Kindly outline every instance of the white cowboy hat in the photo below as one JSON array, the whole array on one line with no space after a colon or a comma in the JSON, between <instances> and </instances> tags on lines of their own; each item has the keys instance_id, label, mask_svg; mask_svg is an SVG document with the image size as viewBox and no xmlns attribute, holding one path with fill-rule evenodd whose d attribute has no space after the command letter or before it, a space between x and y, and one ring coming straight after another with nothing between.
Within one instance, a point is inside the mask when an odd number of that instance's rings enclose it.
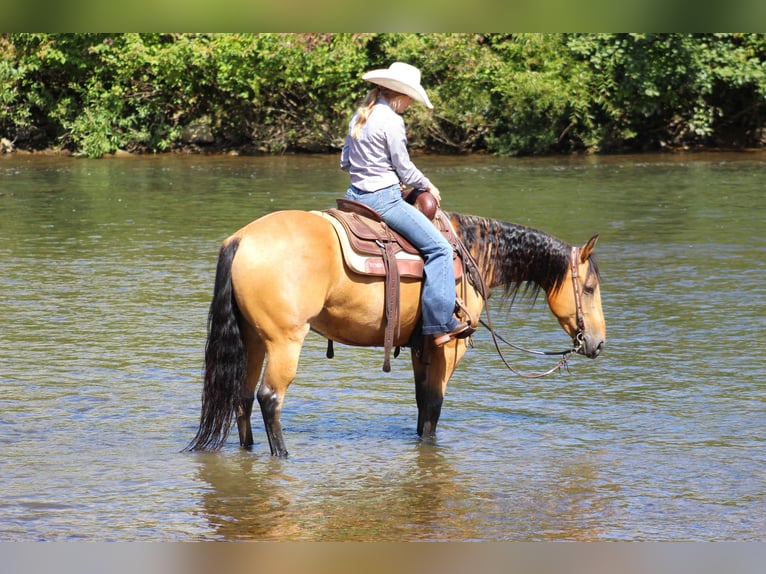
<instances>
[{"instance_id":1,"label":"white cowboy hat","mask_svg":"<svg viewBox=\"0 0 766 574\"><path fill-rule=\"evenodd\" d=\"M363 75L362 79L403 94L410 96L412 99L422 103L430 109L434 108L427 95L420 83L421 79L421 74L418 68L408 64L400 62L395 62L386 69L379 69L368 72Z\"/></svg>"}]
</instances>

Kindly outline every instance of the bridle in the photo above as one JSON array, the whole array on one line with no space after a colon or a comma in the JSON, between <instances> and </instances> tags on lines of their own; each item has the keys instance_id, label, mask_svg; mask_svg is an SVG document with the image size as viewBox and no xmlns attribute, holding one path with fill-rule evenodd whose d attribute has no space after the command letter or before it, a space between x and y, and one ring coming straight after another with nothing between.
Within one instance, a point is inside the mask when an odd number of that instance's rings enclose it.
<instances>
[{"instance_id":1,"label":"bridle","mask_svg":"<svg viewBox=\"0 0 766 574\"><path fill-rule=\"evenodd\" d=\"M578 264L580 257L580 248L572 245L571 252L571 272L576 310L576 319L577 331L573 340L575 344L574 352L578 352L584 344L584 334L585 328L581 297L581 292L579 279Z\"/></svg>"},{"instance_id":2,"label":"bridle","mask_svg":"<svg viewBox=\"0 0 766 574\"><path fill-rule=\"evenodd\" d=\"M580 256L580 247L571 246L570 267L574 293L577 331L573 339L573 347L564 351L539 351L527 349L509 342L496 332L491 325L489 307L485 305L488 322L486 323L480 319L480 323L490 331L498 354L507 368L515 374L524 378L540 378L560 370L563 366L568 366L568 362L571 356L579 352L584 347L584 338L585 326L578 267ZM515 349L531 354L550 356L561 355L561 358L556 365L544 372L536 374L527 374L519 372L508 363L499 347L498 340Z\"/></svg>"}]
</instances>

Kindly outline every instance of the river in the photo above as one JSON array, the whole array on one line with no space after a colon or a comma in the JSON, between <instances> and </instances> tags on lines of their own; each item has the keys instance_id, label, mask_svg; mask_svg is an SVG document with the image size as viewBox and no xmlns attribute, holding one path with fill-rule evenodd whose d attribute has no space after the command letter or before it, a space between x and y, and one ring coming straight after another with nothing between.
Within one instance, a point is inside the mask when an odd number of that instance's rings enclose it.
<instances>
[{"instance_id":1,"label":"river","mask_svg":"<svg viewBox=\"0 0 766 574\"><path fill-rule=\"evenodd\" d=\"M331 206L347 184L334 156L229 157L169 156L93 160L25 155L0 156L0 448L3 495L0 499L0 541L364 540L493 541L605 540L762 541L766 530L766 381L758 353L766 346L766 208L766 155L759 152L531 159L416 156L417 163L441 189L445 209L528 224L580 245L597 232L608 342L599 359L573 358L568 371L538 380L519 379L505 369L483 329L450 383L435 444L420 444L415 431L417 413L406 351L388 374L381 372L382 350L337 346L335 359L325 359L325 340L310 334L282 416L290 458L272 459L258 415L254 415L255 447L241 451L234 433L220 453L180 453L194 434L198 419L206 321L219 242L242 225L270 211L287 208L320 209ZM563 349L569 342L543 303L517 302L511 309L493 300L493 319L504 335L529 347ZM546 370L551 362L505 352L522 371Z\"/></svg>"}]
</instances>

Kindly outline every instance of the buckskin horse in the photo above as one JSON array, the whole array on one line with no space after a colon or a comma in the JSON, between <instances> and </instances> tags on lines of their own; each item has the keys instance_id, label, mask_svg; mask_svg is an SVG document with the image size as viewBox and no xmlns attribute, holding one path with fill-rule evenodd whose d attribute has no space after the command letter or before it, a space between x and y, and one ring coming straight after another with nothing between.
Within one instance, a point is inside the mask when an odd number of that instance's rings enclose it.
<instances>
[{"instance_id":1,"label":"buckskin horse","mask_svg":"<svg viewBox=\"0 0 766 574\"><path fill-rule=\"evenodd\" d=\"M201 412L198 432L185 450L217 450L224 444L236 419L241 447L250 448L254 444L250 418L254 401L257 395L272 456L287 456L280 418L287 388L295 377L303 342L310 330L340 344L369 347L383 345L386 327L384 278L356 273L345 263L337 231L327 217L317 212L289 210L270 213L248 224L223 241L218 258L213 298L209 309ZM596 359L605 345L605 323L601 306L599 269L592 254L598 235L580 247L573 246L542 231L493 219L439 211L439 217L449 222L475 264L487 289L502 287L502 297L513 298L520 292L535 297L544 290L549 309L573 341L577 353ZM398 324L392 344L410 348L418 411L417 434L426 439L434 438L448 381L467 350L467 339L456 339L438 348L431 337L419 337L420 278L400 277ZM458 296L472 317L480 317L485 303L481 288L469 281L458 282ZM265 363L264 379L258 384Z\"/></svg>"}]
</instances>

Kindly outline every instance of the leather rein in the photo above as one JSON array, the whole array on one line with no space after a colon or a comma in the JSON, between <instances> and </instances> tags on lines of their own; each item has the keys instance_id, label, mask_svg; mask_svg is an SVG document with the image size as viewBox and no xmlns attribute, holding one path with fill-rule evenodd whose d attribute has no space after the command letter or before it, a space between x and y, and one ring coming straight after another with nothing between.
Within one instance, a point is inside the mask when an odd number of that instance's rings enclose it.
<instances>
[{"instance_id":1,"label":"leather rein","mask_svg":"<svg viewBox=\"0 0 766 574\"><path fill-rule=\"evenodd\" d=\"M558 371L563 367L568 367L568 362L572 355L580 351L584 343L584 334L585 328L578 269L578 264L580 257L580 248L572 245L570 266L576 310L576 317L577 331L573 340L573 347L564 351L537 351L524 348L509 342L496 332L492 325L488 306L485 306L487 313L487 323L480 319L480 323L490 331L498 354L505 365L509 370L518 376L531 379L543 377ZM500 348L498 340L513 348L531 354L550 356L561 355L561 359L552 367L545 372L534 374L528 374L520 372L511 366L505 358Z\"/></svg>"}]
</instances>

